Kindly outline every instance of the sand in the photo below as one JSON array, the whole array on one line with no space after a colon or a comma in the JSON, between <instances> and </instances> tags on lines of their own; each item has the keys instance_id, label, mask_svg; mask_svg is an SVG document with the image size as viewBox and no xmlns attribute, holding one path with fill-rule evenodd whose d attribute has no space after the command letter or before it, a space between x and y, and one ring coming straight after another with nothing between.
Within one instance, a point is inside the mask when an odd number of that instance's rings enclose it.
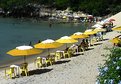
<instances>
[{"instance_id":1,"label":"sand","mask_svg":"<svg viewBox=\"0 0 121 84\"><path fill-rule=\"evenodd\" d=\"M121 26L121 12L120 12L108 18L111 19L115 19L115 21L113 22L115 26L116 27L117 27Z\"/></svg>"},{"instance_id":2,"label":"sand","mask_svg":"<svg viewBox=\"0 0 121 84\"><path fill-rule=\"evenodd\" d=\"M43 68L37 69L36 68L34 65L34 63L29 63L29 69L31 72L30 76L24 76L19 78L11 79L5 79L4 76L4 70L0 71L0 84L95 84L96 80L97 75L98 77L99 70L98 72L98 67L100 64L104 64L106 57L102 56L103 54L107 54L110 52L104 49L105 47L111 48L113 46L111 42L109 42L109 39L111 39L116 36L121 34L115 31L111 31L113 32L109 32L104 35L104 41L97 42L96 45L90 47L90 50L84 52L84 55L78 55L70 58L62 59L55 64L51 66ZM117 17L120 16L118 15L112 18L116 19L116 22L119 21L121 23L118 19L121 19ZM119 26L118 23L115 23L118 27Z\"/></svg>"}]
</instances>

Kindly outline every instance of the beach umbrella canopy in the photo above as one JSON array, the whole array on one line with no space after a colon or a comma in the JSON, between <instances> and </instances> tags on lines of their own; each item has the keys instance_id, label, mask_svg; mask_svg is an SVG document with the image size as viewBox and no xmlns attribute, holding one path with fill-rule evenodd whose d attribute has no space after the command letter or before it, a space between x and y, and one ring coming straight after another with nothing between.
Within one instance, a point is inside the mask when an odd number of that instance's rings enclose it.
<instances>
[{"instance_id":1,"label":"beach umbrella canopy","mask_svg":"<svg viewBox=\"0 0 121 84\"><path fill-rule=\"evenodd\" d=\"M69 37L76 39L81 39L89 37L89 36L84 34L81 32L77 32L75 33Z\"/></svg>"},{"instance_id":2,"label":"beach umbrella canopy","mask_svg":"<svg viewBox=\"0 0 121 84\"><path fill-rule=\"evenodd\" d=\"M101 28L104 27L102 25L98 23L98 24L93 25L92 28L99 28L97 27Z\"/></svg>"},{"instance_id":3,"label":"beach umbrella canopy","mask_svg":"<svg viewBox=\"0 0 121 84\"><path fill-rule=\"evenodd\" d=\"M89 29L85 31L84 34L87 35L93 35L97 33L97 31L93 31L93 29Z\"/></svg>"},{"instance_id":4,"label":"beach umbrella canopy","mask_svg":"<svg viewBox=\"0 0 121 84\"><path fill-rule=\"evenodd\" d=\"M87 17L87 15L85 14L81 14L80 17Z\"/></svg>"},{"instance_id":5,"label":"beach umbrella canopy","mask_svg":"<svg viewBox=\"0 0 121 84\"><path fill-rule=\"evenodd\" d=\"M121 31L121 25L120 27L112 28L112 30L119 31Z\"/></svg>"},{"instance_id":6,"label":"beach umbrella canopy","mask_svg":"<svg viewBox=\"0 0 121 84\"><path fill-rule=\"evenodd\" d=\"M23 45L24 46L19 46L14 49L11 50L6 53L13 56L24 56L24 61L25 63L26 59L25 57L28 56L32 55L39 54L43 51L38 49L31 47L33 46L29 46Z\"/></svg>"},{"instance_id":7,"label":"beach umbrella canopy","mask_svg":"<svg viewBox=\"0 0 121 84\"><path fill-rule=\"evenodd\" d=\"M68 36L64 36L59 39L55 41L57 42L62 43L74 43L78 42L78 41Z\"/></svg>"},{"instance_id":8,"label":"beach umbrella canopy","mask_svg":"<svg viewBox=\"0 0 121 84\"><path fill-rule=\"evenodd\" d=\"M98 21L97 24L102 25L105 23L102 21Z\"/></svg>"},{"instance_id":9,"label":"beach umbrella canopy","mask_svg":"<svg viewBox=\"0 0 121 84\"><path fill-rule=\"evenodd\" d=\"M34 45L35 48L48 49L48 55L49 53L49 49L54 48L56 48L62 46L63 44L56 42L55 41L51 39L46 39L48 40L45 40L40 43Z\"/></svg>"},{"instance_id":10,"label":"beach umbrella canopy","mask_svg":"<svg viewBox=\"0 0 121 84\"><path fill-rule=\"evenodd\" d=\"M80 16L76 15L75 14L74 18L80 18Z\"/></svg>"},{"instance_id":11,"label":"beach umbrella canopy","mask_svg":"<svg viewBox=\"0 0 121 84\"><path fill-rule=\"evenodd\" d=\"M116 20L112 18L108 20L110 21L109 22L115 21Z\"/></svg>"},{"instance_id":12,"label":"beach umbrella canopy","mask_svg":"<svg viewBox=\"0 0 121 84\"><path fill-rule=\"evenodd\" d=\"M104 26L102 25L110 24L110 21L107 19L104 20L97 22L98 23L91 27L97 28L100 27L101 28Z\"/></svg>"},{"instance_id":13,"label":"beach umbrella canopy","mask_svg":"<svg viewBox=\"0 0 121 84\"><path fill-rule=\"evenodd\" d=\"M87 15L88 19L90 19L94 18L93 15Z\"/></svg>"},{"instance_id":14,"label":"beach umbrella canopy","mask_svg":"<svg viewBox=\"0 0 121 84\"><path fill-rule=\"evenodd\" d=\"M92 31L100 32L107 31L105 29L101 28L96 28Z\"/></svg>"},{"instance_id":15,"label":"beach umbrella canopy","mask_svg":"<svg viewBox=\"0 0 121 84\"><path fill-rule=\"evenodd\" d=\"M59 39L55 41L61 43L66 43L66 49L67 47L67 43L74 43L78 42L78 41L68 36L64 36Z\"/></svg>"},{"instance_id":16,"label":"beach umbrella canopy","mask_svg":"<svg viewBox=\"0 0 121 84\"><path fill-rule=\"evenodd\" d=\"M108 40L113 43L117 43L121 42L121 39L117 38L112 38L114 39Z\"/></svg>"},{"instance_id":17,"label":"beach umbrella canopy","mask_svg":"<svg viewBox=\"0 0 121 84\"><path fill-rule=\"evenodd\" d=\"M54 41L55 40L50 39L46 39L48 40L45 40L40 43L34 45L35 48L40 48L44 49L51 48L56 48L62 46L62 44Z\"/></svg>"}]
</instances>

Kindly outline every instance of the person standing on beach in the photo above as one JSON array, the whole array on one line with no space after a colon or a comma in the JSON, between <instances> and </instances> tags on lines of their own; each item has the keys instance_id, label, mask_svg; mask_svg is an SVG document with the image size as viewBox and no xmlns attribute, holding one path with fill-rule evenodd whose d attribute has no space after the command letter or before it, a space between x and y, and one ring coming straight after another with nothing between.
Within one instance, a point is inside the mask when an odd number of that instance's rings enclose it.
<instances>
[{"instance_id":1,"label":"person standing on beach","mask_svg":"<svg viewBox=\"0 0 121 84\"><path fill-rule=\"evenodd\" d=\"M29 45L30 46L32 46L32 42L30 40Z\"/></svg>"},{"instance_id":2,"label":"person standing on beach","mask_svg":"<svg viewBox=\"0 0 121 84\"><path fill-rule=\"evenodd\" d=\"M52 27L52 23L49 23L49 27L51 28Z\"/></svg>"},{"instance_id":3,"label":"person standing on beach","mask_svg":"<svg viewBox=\"0 0 121 84\"><path fill-rule=\"evenodd\" d=\"M41 43L40 39L39 41L38 39L38 43Z\"/></svg>"},{"instance_id":4,"label":"person standing on beach","mask_svg":"<svg viewBox=\"0 0 121 84\"><path fill-rule=\"evenodd\" d=\"M52 27L52 23L49 19L49 27L51 28Z\"/></svg>"}]
</instances>

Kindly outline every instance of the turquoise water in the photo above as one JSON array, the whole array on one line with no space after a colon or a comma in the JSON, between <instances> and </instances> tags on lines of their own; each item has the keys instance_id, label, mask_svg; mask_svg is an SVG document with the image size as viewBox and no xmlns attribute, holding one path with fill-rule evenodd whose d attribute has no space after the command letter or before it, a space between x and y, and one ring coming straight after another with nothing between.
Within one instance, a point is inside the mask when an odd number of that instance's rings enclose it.
<instances>
[{"instance_id":1,"label":"turquoise water","mask_svg":"<svg viewBox=\"0 0 121 84\"><path fill-rule=\"evenodd\" d=\"M35 22L28 20L13 19L9 18L0 18L0 63L1 63L12 60L18 59L18 57L13 57L9 55L8 55L5 53L11 49L15 48L16 46L27 45L30 43L31 40L32 44L34 44L38 42L38 40L42 41L43 40L48 39L46 38L54 39L54 40L66 35L70 35L74 33L79 31L83 32L85 29L85 25L81 24L71 24L73 23L67 24L53 24L51 28L49 27L48 22L39 22L33 21Z\"/></svg>"}]
</instances>

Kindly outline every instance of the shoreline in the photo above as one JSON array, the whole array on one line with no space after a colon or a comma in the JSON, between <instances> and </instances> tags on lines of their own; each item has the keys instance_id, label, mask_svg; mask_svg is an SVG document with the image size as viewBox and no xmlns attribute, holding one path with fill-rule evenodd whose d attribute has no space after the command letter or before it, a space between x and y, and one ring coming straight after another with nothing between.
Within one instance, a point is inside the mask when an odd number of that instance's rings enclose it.
<instances>
[{"instance_id":1,"label":"shoreline","mask_svg":"<svg viewBox=\"0 0 121 84\"><path fill-rule=\"evenodd\" d=\"M90 50L84 52L84 55L78 55L70 58L62 59L55 64L54 65L43 68L38 69L35 67L33 62L30 62L28 66L30 72L31 71L35 71L35 73L36 73L36 70L41 70L39 71L47 70L47 72L41 73L30 75L31 76L17 78L10 80L12 79L8 79L6 82L6 79L3 78L4 74L4 70L0 70L1 82L0 84L2 83L5 84L13 84L15 83L19 84L23 83L30 84L36 83L35 84L39 82L39 83L48 84L72 84L76 83L77 84L94 84L96 82L96 78L98 74L98 68L99 64L104 64L106 58L103 56L102 55L110 52L108 52L108 51L103 48L107 47L111 47L113 46L112 43L107 40L105 40L103 41L97 42L96 45L90 47ZM109 32L104 35L104 39L110 39L114 38L111 36L116 36L120 34L112 30L112 32ZM61 50L66 47L64 46L59 48L61 49ZM58 63L58 62L63 62L59 64ZM54 52L54 50L50 50L53 52ZM30 61L28 58L27 61ZM57 50L56 48L55 50ZM31 80L33 81L30 81Z\"/></svg>"},{"instance_id":2,"label":"shoreline","mask_svg":"<svg viewBox=\"0 0 121 84\"><path fill-rule=\"evenodd\" d=\"M10 79L7 80L3 78L4 74L3 71L5 70L0 71L0 76L1 84L15 84L15 83L19 84L23 83L24 84L35 84L39 83L46 84L95 84L96 80L96 78L99 74L98 75L99 71L98 68L100 64L104 64L106 62L103 60L108 59L105 57L101 55L106 54L110 53L109 52L103 48L109 47L109 48L113 47L113 44L110 42L108 41L118 35L120 35L121 34L115 31L110 31L112 32L109 32L104 35L104 39L106 39L107 40L97 42L95 45L90 47L90 50L84 52L84 55L80 55L76 56L70 58L62 59L59 61L60 63L61 64L57 63L56 64L48 67L38 69L35 67L33 62L29 63L28 67L29 71L33 72L33 74L29 76L25 77L16 78L12 80ZM66 47L63 45L63 47L58 48L61 50ZM58 49L56 49L50 51L53 52L55 52L53 51ZM30 61L32 60L26 59ZM46 51L45 54L47 55ZM118 19L118 18L119 17L115 18Z\"/></svg>"},{"instance_id":3,"label":"shoreline","mask_svg":"<svg viewBox=\"0 0 121 84\"><path fill-rule=\"evenodd\" d=\"M22 21L20 22L29 21L37 23L45 22L49 23L51 21L52 24L72 24L70 23L76 24L74 23L82 24L86 24L84 23L91 24L91 23L94 24L97 22L88 22L74 21L66 21L63 19L56 19L50 20L46 18L47 19L43 18L39 17L40 18L35 18L31 17L33 18L25 17L18 18L10 17L4 17L0 16L0 18L4 18L15 19Z\"/></svg>"},{"instance_id":4,"label":"shoreline","mask_svg":"<svg viewBox=\"0 0 121 84\"><path fill-rule=\"evenodd\" d=\"M15 64L21 64L25 61L24 60L22 56L21 57L20 59L16 59L11 61L3 62L5 63L0 63L0 72L2 68L3 69L10 66L10 65ZM40 57L44 57L42 56L46 57L48 53L47 54L47 49L40 49L44 51L43 52L37 55L29 56L26 57L27 64L28 63L33 63L38 56ZM65 43L64 45L58 48L52 49L50 49L50 52L53 53L57 50L64 50L65 48ZM17 58L16 55L15 58ZM67 44L70 45L72 44Z\"/></svg>"}]
</instances>

